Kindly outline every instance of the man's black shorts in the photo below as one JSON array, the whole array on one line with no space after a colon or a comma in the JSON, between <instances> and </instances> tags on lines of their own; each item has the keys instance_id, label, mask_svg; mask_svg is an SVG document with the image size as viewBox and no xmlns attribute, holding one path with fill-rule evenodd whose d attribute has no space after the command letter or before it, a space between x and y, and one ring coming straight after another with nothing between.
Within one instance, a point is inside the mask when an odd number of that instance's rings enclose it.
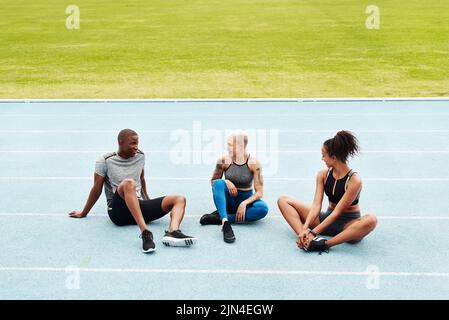
<instances>
[{"instance_id":1,"label":"man's black shorts","mask_svg":"<svg viewBox=\"0 0 449 320\"><path fill-rule=\"evenodd\" d=\"M116 191L112 200L111 205L108 209L108 214L110 218L113 223L119 226L130 225L135 225L136 221L129 210L124 199L121 198L117 191ZM156 220L164 216L165 214L162 209L162 202L165 196L157 198L148 200L139 200L140 207L145 221L147 224L151 221Z\"/></svg>"}]
</instances>

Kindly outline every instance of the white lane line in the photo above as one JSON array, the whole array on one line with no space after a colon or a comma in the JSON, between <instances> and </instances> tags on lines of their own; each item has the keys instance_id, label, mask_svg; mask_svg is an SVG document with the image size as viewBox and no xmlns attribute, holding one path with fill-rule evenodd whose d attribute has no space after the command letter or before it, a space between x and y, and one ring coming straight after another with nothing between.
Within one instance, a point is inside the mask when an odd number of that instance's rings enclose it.
<instances>
[{"instance_id":1,"label":"white lane line","mask_svg":"<svg viewBox=\"0 0 449 320\"><path fill-rule=\"evenodd\" d=\"M408 182L431 181L439 182L444 181L449 181L449 178L364 178L363 181L383 181ZM51 180L49 181L56 180L54 181L63 180L92 180L92 177L0 177L0 180ZM148 177L147 180L160 181L209 181L210 178L181 177ZM263 180L274 181L315 181L315 178L273 178L267 177Z\"/></svg>"},{"instance_id":2,"label":"white lane line","mask_svg":"<svg viewBox=\"0 0 449 320\"><path fill-rule=\"evenodd\" d=\"M28 216L37 217L60 217L69 218L69 217L68 213L48 213L38 212L34 213L26 212L21 213L5 212L0 212L0 216L3 217L15 217L13 216L24 217ZM94 217L92 218L99 217L108 217L108 214L102 213L91 213L87 216L90 217ZM186 216L184 218L188 216L186 214Z\"/></svg>"},{"instance_id":3,"label":"white lane line","mask_svg":"<svg viewBox=\"0 0 449 320\"><path fill-rule=\"evenodd\" d=\"M384 220L449 220L449 214L446 216L375 216L378 218Z\"/></svg>"},{"instance_id":4,"label":"white lane line","mask_svg":"<svg viewBox=\"0 0 449 320\"><path fill-rule=\"evenodd\" d=\"M31 181L59 181L82 180L93 180L93 177L72 177L68 176L64 177L47 177L49 176L41 177L38 176L34 177L25 177L21 176L17 177L11 176L5 176L0 178L0 180L6 181L4 180ZM383 182L444 182L449 181L449 178L363 178L364 181ZM210 181L210 178L182 177L147 177L146 180L153 181ZM277 178L267 177L263 180L272 181L315 181L315 178Z\"/></svg>"},{"instance_id":5,"label":"white lane line","mask_svg":"<svg viewBox=\"0 0 449 320\"><path fill-rule=\"evenodd\" d=\"M111 152L106 150L0 150L0 154L101 154ZM360 154L431 154L449 154L449 150L362 150ZM186 153L215 154L222 155L224 150L175 150L146 150L145 153L175 154ZM321 154L321 152L316 150L255 150L254 153L259 154L275 153L280 154Z\"/></svg>"},{"instance_id":6,"label":"white lane line","mask_svg":"<svg viewBox=\"0 0 449 320\"><path fill-rule=\"evenodd\" d=\"M80 272L93 273L129 273L178 274L234 274L247 275L287 275L304 276L308 275L319 276L372 276L374 275L390 277L426 277L449 278L449 272L387 272L353 271L321 271L299 270L256 270L234 269L176 269L140 268L89 268L81 267L75 269ZM69 270L73 270L74 267L18 267L4 267L0 267L0 272L62 272L66 273Z\"/></svg>"},{"instance_id":7,"label":"white lane line","mask_svg":"<svg viewBox=\"0 0 449 320\"><path fill-rule=\"evenodd\" d=\"M39 130L41 129L33 130L0 130L0 132L5 134L10 133L18 134L22 133L27 134L43 134L50 133L65 134L63 133L72 134L79 134L102 133L116 134L121 129L113 130ZM397 129L399 130L389 129L382 130L374 129L372 130L346 129L356 133L449 133L449 129L425 129L408 130ZM280 133L334 133L340 130L340 128L323 130L313 129L305 129L301 130L293 129L263 128L255 128L251 130L275 130ZM174 128L169 130L165 129L157 130L159 129L149 130L135 129L139 133L153 133L157 134L160 133L171 133L177 130L182 130L191 133L199 132L203 134L204 130L191 130L184 128ZM215 129L213 130L225 131L231 129Z\"/></svg>"},{"instance_id":8,"label":"white lane line","mask_svg":"<svg viewBox=\"0 0 449 320\"><path fill-rule=\"evenodd\" d=\"M386 216L382 215L380 216L376 215L377 218L381 220L449 220L449 212L447 215L443 216L421 216L415 215L393 216ZM274 214L276 215L269 215L264 218L265 219L278 219L283 218L283 216L279 214ZM190 215L186 214L184 218L199 218L203 215ZM363 217L363 212L362 215Z\"/></svg>"},{"instance_id":9,"label":"white lane line","mask_svg":"<svg viewBox=\"0 0 449 320\"><path fill-rule=\"evenodd\" d=\"M343 111L339 113L306 113L288 112L288 111L276 113L260 113L255 110L253 113L203 113L193 112L189 114L177 113L126 113L126 111L119 113L66 113L62 114L54 113L42 113L36 114L32 113L0 114L0 118L51 118L107 118L105 117L122 118L132 117L141 118L145 117L152 118L171 118L204 117L221 118L225 117L236 118L246 117L253 118L266 118L317 117L393 117L398 117L402 118L411 117L434 117L436 118L449 116L449 113L409 113L405 112L401 113L346 113Z\"/></svg>"},{"instance_id":10,"label":"white lane line","mask_svg":"<svg viewBox=\"0 0 449 320\"><path fill-rule=\"evenodd\" d=\"M0 217L52 217L63 218L65 219L69 217L67 213L52 213L38 212L34 213L28 212L21 212L17 213L11 212L0 212ZM380 220L428 220L449 220L449 214L445 216L427 216L423 215L419 216L415 215L391 216L379 215L381 216L375 216ZM90 213L87 217L97 218L102 217L100 218L108 217L108 215L104 213ZM272 215L268 215L265 219L282 219L283 217L279 214ZM199 219L202 215L194 215L187 214L183 218Z\"/></svg>"}]
</instances>

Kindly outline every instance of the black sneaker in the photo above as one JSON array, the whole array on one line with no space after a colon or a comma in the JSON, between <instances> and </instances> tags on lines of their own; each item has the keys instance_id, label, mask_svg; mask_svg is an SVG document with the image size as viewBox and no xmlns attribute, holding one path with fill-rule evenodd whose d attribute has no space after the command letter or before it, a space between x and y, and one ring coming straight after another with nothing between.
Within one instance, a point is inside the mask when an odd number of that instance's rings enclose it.
<instances>
[{"instance_id":1,"label":"black sneaker","mask_svg":"<svg viewBox=\"0 0 449 320\"><path fill-rule=\"evenodd\" d=\"M208 214L204 214L200 219L200 224L203 225L219 225L221 224L221 220L218 211L214 211L214 212Z\"/></svg>"},{"instance_id":2,"label":"black sneaker","mask_svg":"<svg viewBox=\"0 0 449 320\"><path fill-rule=\"evenodd\" d=\"M197 243L198 239L195 237L185 235L180 231L182 230L174 230L176 231L168 232L167 230L162 240L163 244L166 246L183 247L187 247L193 245Z\"/></svg>"},{"instance_id":3,"label":"black sneaker","mask_svg":"<svg viewBox=\"0 0 449 320\"><path fill-rule=\"evenodd\" d=\"M303 249L306 251L311 252L319 252L320 255L323 252L329 253L329 249L325 243L326 241L326 239L319 237L315 237L310 243L308 247Z\"/></svg>"},{"instance_id":4,"label":"black sneaker","mask_svg":"<svg viewBox=\"0 0 449 320\"><path fill-rule=\"evenodd\" d=\"M225 242L230 243L234 242L235 240L236 239L230 223L229 221L225 221L222 228L223 236Z\"/></svg>"},{"instance_id":5,"label":"black sneaker","mask_svg":"<svg viewBox=\"0 0 449 320\"><path fill-rule=\"evenodd\" d=\"M156 250L154 241L153 240L153 234L148 230L144 230L140 236L140 237L143 241L143 244L142 249L144 253L154 252Z\"/></svg>"}]
</instances>

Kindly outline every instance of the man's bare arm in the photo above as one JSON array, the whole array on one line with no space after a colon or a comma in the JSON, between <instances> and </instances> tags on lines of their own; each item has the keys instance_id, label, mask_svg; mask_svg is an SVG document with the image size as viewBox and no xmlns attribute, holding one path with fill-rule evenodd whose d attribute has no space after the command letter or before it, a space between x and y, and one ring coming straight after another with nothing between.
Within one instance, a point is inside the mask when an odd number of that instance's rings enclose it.
<instances>
[{"instance_id":1,"label":"man's bare arm","mask_svg":"<svg viewBox=\"0 0 449 320\"><path fill-rule=\"evenodd\" d=\"M104 184L105 177L99 175L95 173L94 174L94 184L90 191L88 198L82 211L73 211L69 213L69 216L75 218L82 218L88 215L88 214L97 201L100 196L101 196L103 184Z\"/></svg>"}]
</instances>

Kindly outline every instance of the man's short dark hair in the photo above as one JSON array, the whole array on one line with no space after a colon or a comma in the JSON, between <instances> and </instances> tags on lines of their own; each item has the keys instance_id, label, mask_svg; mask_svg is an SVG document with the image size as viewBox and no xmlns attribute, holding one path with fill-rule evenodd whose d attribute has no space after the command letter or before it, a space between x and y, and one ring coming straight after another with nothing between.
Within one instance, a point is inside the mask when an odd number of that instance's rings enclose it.
<instances>
[{"instance_id":1,"label":"man's short dark hair","mask_svg":"<svg viewBox=\"0 0 449 320\"><path fill-rule=\"evenodd\" d=\"M119 142L122 141L129 136L136 136L138 135L134 130L130 129L124 129L120 131L117 138Z\"/></svg>"}]
</instances>

